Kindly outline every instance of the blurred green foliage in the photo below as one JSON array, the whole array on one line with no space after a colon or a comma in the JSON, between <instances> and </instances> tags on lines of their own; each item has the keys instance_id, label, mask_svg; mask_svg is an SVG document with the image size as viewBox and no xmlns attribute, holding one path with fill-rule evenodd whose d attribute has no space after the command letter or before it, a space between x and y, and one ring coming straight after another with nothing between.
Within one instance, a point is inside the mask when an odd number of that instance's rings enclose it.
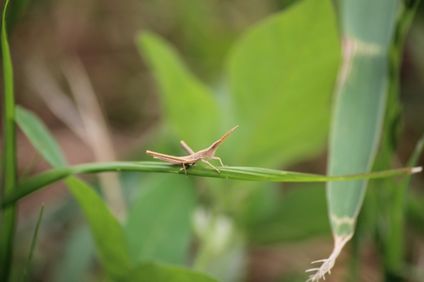
<instances>
[{"instance_id":1,"label":"blurred green foliage","mask_svg":"<svg viewBox=\"0 0 424 282\"><path fill-rule=\"evenodd\" d=\"M285 241L296 241L317 236L330 235L325 198L325 191L322 186L310 185L310 187L297 187L286 192L274 212L266 217L260 219L255 225L251 226L249 232L252 242L256 244L265 244L269 245Z\"/></svg>"},{"instance_id":2,"label":"blurred green foliage","mask_svg":"<svg viewBox=\"0 0 424 282\"><path fill-rule=\"evenodd\" d=\"M229 1L221 0L129 1L115 4L81 0L73 2L61 1L42 1L43 5L27 5L28 1L13 1L10 21L17 24L16 45L31 46L31 55L42 56L53 65L69 52L78 54L89 67L96 88L115 131L131 129L131 134L136 135L160 118L159 129L143 139L142 153L145 147L169 153L182 154L177 142L182 138L195 149L201 149L230 127L239 123L240 129L225 142L218 152L225 164L253 166L285 167L309 160L323 151L328 133L332 95L340 61L339 30L331 1L305 0L301 1L283 0L243 0ZM270 246L329 234L323 190L318 186L296 186L283 193L278 185L202 179L193 180L176 176L153 175L148 177L135 177L124 185L130 204L128 221L120 222L112 215L96 190L74 177L66 182L82 209L90 228L91 240L83 226L77 226L63 243L64 255L53 262L54 281L95 280L109 277L132 281L216 281L204 275L181 267L194 265L206 239L192 233L192 219L201 207L211 212L212 221L224 218L231 228L223 251L206 253L206 267L202 269L225 281L244 280L249 247L265 245ZM65 161L56 142L35 117L19 109L16 118L21 128L44 158L55 166L63 166ZM424 218L421 197L410 197L407 209L410 221L419 230ZM147 73L135 58L135 49L131 44L136 31L142 29L135 40L138 49L149 68ZM154 75L158 88L159 108L151 94L150 72ZM20 93L20 100L28 106L37 108L36 97ZM22 48L16 48L17 67L23 69L26 58ZM278 281L302 281L304 274L290 273ZM28 21L20 25L16 20L26 6ZM97 269L92 259L95 248L103 270ZM19 75L17 85L22 92L27 90ZM133 151L128 158L140 159ZM216 230L222 230L223 225L215 224ZM121 151L127 144L118 143ZM50 117L43 112L43 119Z\"/></svg>"},{"instance_id":3,"label":"blurred green foliage","mask_svg":"<svg viewBox=\"0 0 424 282\"><path fill-rule=\"evenodd\" d=\"M131 215L128 223L127 238L124 228L113 215L96 191L83 181L75 177L68 177L65 181L71 193L78 202L89 224L99 258L106 272L110 278L116 281L165 281L171 277L185 281L214 281L201 274L193 273L187 270L175 267L169 267L159 264L138 264L141 259L168 261L175 263L182 263L182 257L187 253L190 225L190 210L194 205L193 191L186 185L174 187L173 193L169 193L169 189L161 189L152 185L150 191L145 191L134 206L135 213ZM38 151L47 160L55 160L50 163L54 166L64 165L64 158L58 146L49 132L37 117L22 108L18 108L17 123L24 129L33 128L37 130L26 130L27 136ZM174 210L162 209L162 217L158 217L157 206L165 203L169 204L171 199L177 204ZM134 238L135 233L141 230L138 228L147 228L148 232L143 232L141 238ZM44 146L44 144L52 144L55 146Z\"/></svg>"},{"instance_id":4,"label":"blurred green foliage","mask_svg":"<svg viewBox=\"0 0 424 282\"><path fill-rule=\"evenodd\" d=\"M201 273L199 273L180 268L174 266L155 263L149 262L151 263L144 263L140 265L133 271L128 274L128 281L132 281L149 282L153 281L158 282L166 282L170 281L177 282L215 282L218 281Z\"/></svg>"},{"instance_id":5,"label":"blurred green foliage","mask_svg":"<svg viewBox=\"0 0 424 282\"><path fill-rule=\"evenodd\" d=\"M148 260L153 260L182 265L186 264L188 260L189 246L191 239L191 232L192 216L194 211L196 199L194 190L190 183L189 179L178 176L166 175L159 177L151 177L150 181L146 181L142 183L143 187L133 204L129 213L126 226L126 231L130 254L134 262L140 262Z\"/></svg>"},{"instance_id":6,"label":"blurred green foliage","mask_svg":"<svg viewBox=\"0 0 424 282\"><path fill-rule=\"evenodd\" d=\"M330 111L330 100L340 60L340 49L335 16L330 1L301 1L284 12L276 14L251 28L234 43L226 64L226 78L218 89L206 86L195 77L181 61L174 50L159 37L150 33L142 32L137 41L141 52L149 61L160 89L160 102L166 128L171 129L161 138L183 139L196 150L205 147L221 133L237 123L241 127L218 151L225 163L231 164L268 166L289 165L313 156L323 149L328 130ZM279 197L271 187L241 183L221 183L208 180L205 184L212 196L212 210L217 209L219 213L232 213L235 217L237 229L248 231L247 237L258 238L252 242L279 241L299 235L298 239L305 238L321 233L326 213L322 198L293 196L290 201L297 204L287 210L275 208L286 203L277 201ZM215 257L228 258L226 253L211 255L207 270L217 276L223 277L222 273L232 271L223 264L218 271L214 267ZM284 216L284 212L297 212L310 220L298 221L291 227L287 220L290 215ZM321 206L321 213L303 209L311 205ZM239 260L240 256L234 255L231 260ZM274 203L269 206L269 201L274 199Z\"/></svg>"},{"instance_id":7,"label":"blurred green foliage","mask_svg":"<svg viewBox=\"0 0 424 282\"><path fill-rule=\"evenodd\" d=\"M144 50L151 60L152 66L157 74L158 82L161 87L162 109L167 120L169 127L180 136L186 137L189 144L207 144L217 136L220 119L218 105L207 88L194 78L193 76L176 56L173 51L168 48L162 40L151 34L144 34L137 42L139 46L143 46Z\"/></svg>"},{"instance_id":8,"label":"blurred green foliage","mask_svg":"<svg viewBox=\"0 0 424 282\"><path fill-rule=\"evenodd\" d=\"M292 163L318 152L323 148L330 114L330 96L333 89L340 57L340 52L335 17L330 3L326 2L304 1L304 2L257 25L250 30L236 42L228 60L228 90L214 95L188 72L172 50L161 40L151 34L144 34L138 41L140 48L150 61L161 90L160 94L162 107L167 125L171 127L176 135L189 143L208 145L221 132L236 124L241 124L240 130L225 145L221 154L226 158L234 158L241 164L258 165L271 165ZM237 144L243 140L250 140L243 147ZM308 36L303 36L302 29ZM314 76L318 71L320 76Z\"/></svg>"},{"instance_id":9,"label":"blurred green foliage","mask_svg":"<svg viewBox=\"0 0 424 282\"><path fill-rule=\"evenodd\" d=\"M124 230L109 210L105 203L93 189L89 185L75 177L70 177L66 181L70 191L79 203L89 223L100 259L109 275L116 280L122 279L122 277L126 276L131 268L128 246L125 237ZM17 122L24 130L27 136L38 151L52 166L62 166L67 165L60 148L47 129L37 117L22 108L18 108L17 113ZM45 146L45 144L50 144L50 146Z\"/></svg>"}]
</instances>

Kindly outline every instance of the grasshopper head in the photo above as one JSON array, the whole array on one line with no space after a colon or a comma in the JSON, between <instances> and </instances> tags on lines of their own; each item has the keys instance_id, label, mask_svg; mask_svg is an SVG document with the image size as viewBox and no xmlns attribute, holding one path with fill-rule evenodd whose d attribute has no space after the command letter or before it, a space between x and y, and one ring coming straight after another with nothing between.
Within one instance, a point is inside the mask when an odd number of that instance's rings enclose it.
<instances>
[{"instance_id":1,"label":"grasshopper head","mask_svg":"<svg viewBox=\"0 0 424 282\"><path fill-rule=\"evenodd\" d=\"M226 138L234 132L239 126L237 125L228 131L221 137L209 146L206 151L205 154L206 157L210 158L215 156L215 153L219 145L224 142Z\"/></svg>"}]
</instances>

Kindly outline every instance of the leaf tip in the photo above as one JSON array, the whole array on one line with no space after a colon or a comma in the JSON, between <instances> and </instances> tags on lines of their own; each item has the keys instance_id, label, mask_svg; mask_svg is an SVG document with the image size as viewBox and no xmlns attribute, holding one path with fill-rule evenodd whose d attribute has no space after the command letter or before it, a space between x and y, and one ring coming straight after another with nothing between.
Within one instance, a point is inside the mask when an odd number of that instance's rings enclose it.
<instances>
[{"instance_id":1,"label":"leaf tip","mask_svg":"<svg viewBox=\"0 0 424 282\"><path fill-rule=\"evenodd\" d=\"M419 167L415 167L411 168L411 174L419 173L422 172L422 167L421 166Z\"/></svg>"},{"instance_id":2,"label":"leaf tip","mask_svg":"<svg viewBox=\"0 0 424 282\"><path fill-rule=\"evenodd\" d=\"M312 268L306 270L307 273L312 272L307 280L307 282L317 282L323 280L325 280L326 276L331 274L331 271L335 264L336 260L344 247L348 241L352 238L353 234L348 234L344 235L335 235L335 240L333 250L329 257L325 259L315 260L311 264L320 263L322 264L318 267Z\"/></svg>"}]
</instances>

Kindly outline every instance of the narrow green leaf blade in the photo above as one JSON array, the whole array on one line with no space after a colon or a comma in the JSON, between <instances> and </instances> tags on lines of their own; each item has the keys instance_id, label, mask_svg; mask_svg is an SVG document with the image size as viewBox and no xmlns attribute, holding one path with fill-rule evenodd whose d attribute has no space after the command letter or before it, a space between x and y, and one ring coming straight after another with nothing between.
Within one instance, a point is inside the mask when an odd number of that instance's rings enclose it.
<instances>
[{"instance_id":1,"label":"narrow green leaf blade","mask_svg":"<svg viewBox=\"0 0 424 282\"><path fill-rule=\"evenodd\" d=\"M243 140L250 140L235 149L236 155L248 159L250 164L272 165L296 161L317 152L323 148L328 130L330 106L330 97L336 78L340 54L339 40L335 15L330 0L304 0L297 3L290 8L262 22L247 32L235 46L229 61L229 80L237 118L244 122L239 132Z\"/></svg>"},{"instance_id":2,"label":"narrow green leaf blade","mask_svg":"<svg viewBox=\"0 0 424 282\"><path fill-rule=\"evenodd\" d=\"M115 279L121 279L126 276L131 267L130 259L124 231L122 227L110 211L96 192L84 182L74 177L65 181L69 187L72 194L76 199L80 205L89 224L95 241L97 246L97 250L100 260L111 277Z\"/></svg>"},{"instance_id":3,"label":"narrow green leaf blade","mask_svg":"<svg viewBox=\"0 0 424 282\"><path fill-rule=\"evenodd\" d=\"M36 224L31 242L30 248L26 264L25 268L24 268L22 281L27 281L28 279L28 273L30 272L31 264L32 259L35 248L36 243L37 241L39 230L41 223L42 218L44 210L44 205L43 205L40 210Z\"/></svg>"},{"instance_id":4,"label":"narrow green leaf blade","mask_svg":"<svg viewBox=\"0 0 424 282\"><path fill-rule=\"evenodd\" d=\"M186 262L190 244L192 215L195 207L195 197L193 188L188 178L184 178L170 175L155 177L156 181L150 181L148 185L144 185L129 214L126 230L130 252L133 261L138 262L150 260L183 265Z\"/></svg>"},{"instance_id":5,"label":"narrow green leaf blade","mask_svg":"<svg viewBox=\"0 0 424 282\"><path fill-rule=\"evenodd\" d=\"M329 176L269 169L253 167L227 167L221 168L219 174L213 169L196 166L191 168L187 171L187 175L237 180L273 182L316 182L339 181L346 181L362 179L373 179L398 176L421 172L422 167L410 168L409 167L370 173L336 176ZM83 164L71 167L58 168L47 171L26 180L20 183L17 190L2 201L1 207L4 208L31 193L52 183L76 174L90 173L131 171L157 173L166 173L177 174L186 177L179 167L159 162L112 162L110 163L95 163Z\"/></svg>"},{"instance_id":6,"label":"narrow green leaf blade","mask_svg":"<svg viewBox=\"0 0 424 282\"><path fill-rule=\"evenodd\" d=\"M424 150L424 133L418 140L413 152L408 161L407 165L416 165L418 162L419 158L423 152ZM407 178L407 184L410 181L410 177Z\"/></svg>"},{"instance_id":7,"label":"narrow green leaf blade","mask_svg":"<svg viewBox=\"0 0 424 282\"><path fill-rule=\"evenodd\" d=\"M219 134L220 118L217 102L208 89L191 74L175 53L162 39L155 35L150 33L141 33L136 40L141 53L146 56L152 67L160 87L160 94L162 109L168 122L179 137L183 138L190 144L207 144Z\"/></svg>"},{"instance_id":8,"label":"narrow green leaf blade","mask_svg":"<svg viewBox=\"0 0 424 282\"><path fill-rule=\"evenodd\" d=\"M76 199L80 205L88 222L96 244L96 247L100 260L108 274L114 279L120 279L126 275L131 266L126 238L122 227L114 216L113 216L104 202L96 192L89 185L75 177L70 177L65 181L71 193ZM21 108L19 108L16 120L31 142L34 146L49 163L54 166L59 173L54 173L51 175L55 180L63 179L70 175L69 170L60 167L66 166L66 161L58 145L48 130L36 116ZM44 186L46 183L38 179L37 183Z\"/></svg>"},{"instance_id":9,"label":"narrow green leaf blade","mask_svg":"<svg viewBox=\"0 0 424 282\"><path fill-rule=\"evenodd\" d=\"M16 155L16 143L14 118L15 112L14 85L12 60L9 47L6 22L9 0L5 0L2 14L1 25L1 46L4 92L4 110L2 115L3 129L4 131L2 176L1 185L1 193L6 197L15 190L17 180L16 169L17 164ZM0 281L8 281L10 273L13 254L14 238L16 219L16 208L12 204L9 208L4 210L2 216L2 227L0 231L0 267L3 269L0 272Z\"/></svg>"},{"instance_id":10,"label":"narrow green leaf blade","mask_svg":"<svg viewBox=\"0 0 424 282\"><path fill-rule=\"evenodd\" d=\"M15 119L19 126L25 134L30 140L33 145L36 149L49 163L55 167L66 166L66 161L57 143L50 134L48 130L36 115L25 109L21 107L17 107L16 111L16 115Z\"/></svg>"}]
</instances>

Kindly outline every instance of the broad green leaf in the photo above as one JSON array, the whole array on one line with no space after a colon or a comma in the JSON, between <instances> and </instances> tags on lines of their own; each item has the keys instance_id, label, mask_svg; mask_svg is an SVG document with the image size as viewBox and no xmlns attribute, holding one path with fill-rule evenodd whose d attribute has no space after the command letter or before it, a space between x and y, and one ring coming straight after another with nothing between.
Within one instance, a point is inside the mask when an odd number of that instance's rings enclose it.
<instances>
[{"instance_id":1,"label":"broad green leaf","mask_svg":"<svg viewBox=\"0 0 424 282\"><path fill-rule=\"evenodd\" d=\"M197 150L213 141L219 132L220 118L217 102L207 87L196 79L179 59L173 50L159 37L150 33L142 33L137 40L138 45L141 52L147 58L151 65L160 88L159 92L162 109L168 122L179 138L184 138L193 149Z\"/></svg>"},{"instance_id":2,"label":"broad green leaf","mask_svg":"<svg viewBox=\"0 0 424 282\"><path fill-rule=\"evenodd\" d=\"M143 282L216 282L218 281L202 273L193 271L183 268L172 266L156 263L143 263L131 272L128 276L128 281Z\"/></svg>"},{"instance_id":3,"label":"broad green leaf","mask_svg":"<svg viewBox=\"0 0 424 282\"><path fill-rule=\"evenodd\" d=\"M328 175L333 175L363 171L370 171L374 162L381 136L386 106L388 83L388 51L398 10L399 1L393 0L377 0L372 2L364 0L343 0L340 5L343 25L342 26L344 39L345 55L335 99L329 145ZM332 253L310 277L310 281L318 281L331 271L336 259L345 245L352 237L354 233L356 220L362 204L367 184L366 179L342 183L327 183L327 199L329 207L329 217L335 242Z\"/></svg>"},{"instance_id":4,"label":"broad green leaf","mask_svg":"<svg viewBox=\"0 0 424 282\"><path fill-rule=\"evenodd\" d=\"M106 205L99 195L89 185L75 177L69 177L65 181L72 195L76 198L82 209L91 229L100 259L107 273L114 279L122 278L130 269L130 261L126 238L123 228L111 213ZM60 168L66 163L59 146L43 124L36 116L20 107L16 121L26 134L29 139L38 152L52 165Z\"/></svg>"},{"instance_id":5,"label":"broad green leaf","mask_svg":"<svg viewBox=\"0 0 424 282\"><path fill-rule=\"evenodd\" d=\"M184 45L184 53L188 55L193 60L199 58L196 66L202 74L219 76L226 54L231 43L236 35L234 24L237 25L231 18L222 13L224 7L221 3L214 1L182 0L176 0L169 3L168 9L174 9L175 19L182 31L179 35L178 41Z\"/></svg>"},{"instance_id":6,"label":"broad green leaf","mask_svg":"<svg viewBox=\"0 0 424 282\"><path fill-rule=\"evenodd\" d=\"M48 132L48 130L42 122L32 113L28 111L21 107L16 107L16 116L15 118L20 127L27 137L29 138L33 145L42 155L52 166L58 167L66 165L66 161L58 145L51 135Z\"/></svg>"},{"instance_id":7,"label":"broad green leaf","mask_svg":"<svg viewBox=\"0 0 424 282\"><path fill-rule=\"evenodd\" d=\"M342 92L338 94L335 106L334 119L330 143L329 162L329 174L333 175L363 171L369 171L376 153L378 141L381 133L382 119L385 107L385 79L387 67L385 57L371 58L367 56L358 56L354 62L354 72ZM357 181L342 183L328 183L328 200L332 216L339 218L347 217L356 218L364 195L366 185L366 181ZM352 225L346 232L352 232ZM333 224L335 231L339 226Z\"/></svg>"},{"instance_id":8,"label":"broad green leaf","mask_svg":"<svg viewBox=\"0 0 424 282\"><path fill-rule=\"evenodd\" d=\"M249 140L235 150L243 163L247 161L251 164L270 164L285 163L300 160L322 149L328 132L330 105L330 96L334 87L340 57L339 40L335 15L330 0L305 0L293 5L288 9L269 18L248 31L235 46L229 60L229 82L237 119L244 123L239 130L240 140Z\"/></svg>"},{"instance_id":9,"label":"broad green leaf","mask_svg":"<svg viewBox=\"0 0 424 282\"><path fill-rule=\"evenodd\" d=\"M340 8L342 24L342 32L347 36L352 36L363 42L375 44L386 50L390 47L395 26L398 19L397 17L399 12L401 1L391 0L376 0L371 3L366 0L342 0L340 4Z\"/></svg>"},{"instance_id":10,"label":"broad green leaf","mask_svg":"<svg viewBox=\"0 0 424 282\"><path fill-rule=\"evenodd\" d=\"M130 253L133 261L138 262L149 260L159 261L176 264L182 264L186 263L191 235L191 229L192 215L195 205L195 197L193 188L188 178L168 175L170 176L157 176L148 183L144 185L137 199L134 203L129 214L126 229Z\"/></svg>"},{"instance_id":11,"label":"broad green leaf","mask_svg":"<svg viewBox=\"0 0 424 282\"><path fill-rule=\"evenodd\" d=\"M388 75L387 50L392 35L397 7L397 1L374 1L370 8L367 1L343 1L342 10L345 14L344 30L349 35L347 48L352 48L351 53L346 57L344 78L337 94L333 119L333 124L330 141L328 174L332 175L370 170L376 154L381 132L386 103ZM333 219L332 226L335 233L339 235L353 233L353 222L359 212L366 186L366 181L357 181L344 183L328 183L328 200L330 213ZM367 9L367 18L359 18L355 17L357 9ZM337 222L337 218L349 218L353 220L351 224L343 224L343 229ZM372 29L366 28L363 24L364 20L379 23ZM378 11L380 15L376 18L371 10ZM380 32L382 36L374 36L370 40L371 34L375 35ZM384 14L380 9L385 6ZM362 38L370 41L361 41Z\"/></svg>"}]
</instances>

